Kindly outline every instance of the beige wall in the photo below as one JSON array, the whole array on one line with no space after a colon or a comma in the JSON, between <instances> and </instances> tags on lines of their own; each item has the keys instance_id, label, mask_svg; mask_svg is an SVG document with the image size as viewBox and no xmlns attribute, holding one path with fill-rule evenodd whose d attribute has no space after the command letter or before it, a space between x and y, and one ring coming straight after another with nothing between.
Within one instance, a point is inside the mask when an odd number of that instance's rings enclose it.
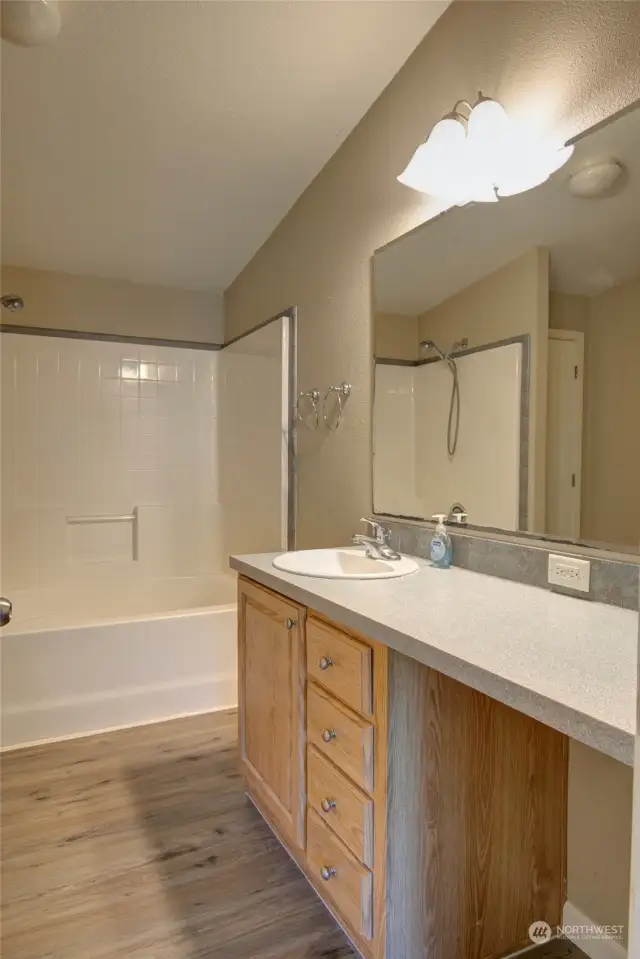
<instances>
[{"instance_id":1,"label":"beige wall","mask_svg":"<svg viewBox=\"0 0 640 959\"><path fill-rule=\"evenodd\" d=\"M318 546L345 542L358 525L358 518L371 507L372 326L371 255L378 248L429 218L438 209L434 203L397 183L395 179L426 132L460 96L472 96L476 90L498 97L512 114L532 120L540 131L555 133L566 139L640 98L640 3L610 2L454 2L356 128L225 294L226 337L237 335L292 304L299 307L299 389L322 388L346 378L354 385L342 425L336 433L301 431L299 446L299 546ZM575 763L572 750L572 818L580 811L580 842L588 844L606 828L626 838L627 824L618 816L630 789L623 776L599 778L604 803L596 807L590 800L592 781L603 774L599 764ZM578 873L572 864L569 880L575 905L591 912L593 919L607 922L610 890L619 889L616 911L624 910L626 866L602 844L598 875Z\"/></svg>"},{"instance_id":2,"label":"beige wall","mask_svg":"<svg viewBox=\"0 0 640 959\"><path fill-rule=\"evenodd\" d=\"M394 314L377 313L374 320L374 348L376 356L389 359L414 360L419 359L418 318L413 316Z\"/></svg>"},{"instance_id":3,"label":"beige wall","mask_svg":"<svg viewBox=\"0 0 640 959\"><path fill-rule=\"evenodd\" d=\"M585 915L604 924L627 926L630 881L633 769L579 743L572 741L570 757L569 780L567 890L569 899Z\"/></svg>"},{"instance_id":4,"label":"beige wall","mask_svg":"<svg viewBox=\"0 0 640 959\"><path fill-rule=\"evenodd\" d=\"M471 348L522 334L529 334L531 347L531 396L530 417L531 439L529 457L529 529L543 531L545 525L547 356L548 352L549 258L547 249L535 248L454 295L418 318L419 340L431 339L449 349L455 340L466 337Z\"/></svg>"},{"instance_id":5,"label":"beige wall","mask_svg":"<svg viewBox=\"0 0 640 959\"><path fill-rule=\"evenodd\" d=\"M299 382L302 390L347 379L354 385L343 424L335 435L307 432L300 441L299 529L301 546L344 542L371 504L371 256L374 250L427 219L436 208L428 199L398 184L395 179L428 129L456 99L479 89L499 97L515 115L527 117L541 129L567 138L640 97L640 64L637 57L640 4L613 3L604 3L497 2L457 2L452 5L367 114L226 293L227 336L234 336L294 303L299 309Z\"/></svg>"},{"instance_id":6,"label":"beige wall","mask_svg":"<svg viewBox=\"0 0 640 959\"><path fill-rule=\"evenodd\" d=\"M18 293L25 301L24 309L18 313L3 311L2 322L17 325L132 336L163 338L212 343L223 342L222 299L217 294L135 283L128 281L2 265L2 293Z\"/></svg>"},{"instance_id":7,"label":"beige wall","mask_svg":"<svg viewBox=\"0 0 640 959\"><path fill-rule=\"evenodd\" d=\"M584 333L588 333L589 315L589 298L583 295L569 294L551 290L550 294L549 319L549 328L556 329L572 330Z\"/></svg>"},{"instance_id":8,"label":"beige wall","mask_svg":"<svg viewBox=\"0 0 640 959\"><path fill-rule=\"evenodd\" d=\"M638 417L640 406L640 276L592 298L589 305L589 325L585 380L589 399L583 456L584 469L582 517L585 535L595 540L622 543L636 546L640 544L640 438L638 432Z\"/></svg>"},{"instance_id":9,"label":"beige wall","mask_svg":"<svg viewBox=\"0 0 640 959\"><path fill-rule=\"evenodd\" d=\"M640 488L640 442L629 418L640 409L640 373L637 366L640 353L640 276L593 297L553 292L550 297L550 324L552 328L581 331L585 336L585 348L581 535L587 539L635 547L640 543L640 500L637 493Z\"/></svg>"}]
</instances>

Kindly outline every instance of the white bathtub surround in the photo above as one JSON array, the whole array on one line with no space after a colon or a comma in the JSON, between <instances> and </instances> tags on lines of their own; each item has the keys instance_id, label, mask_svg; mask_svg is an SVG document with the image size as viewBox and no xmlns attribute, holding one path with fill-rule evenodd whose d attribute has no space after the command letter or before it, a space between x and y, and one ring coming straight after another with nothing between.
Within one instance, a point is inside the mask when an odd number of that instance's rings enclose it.
<instances>
[{"instance_id":1,"label":"white bathtub surround","mask_svg":"<svg viewBox=\"0 0 640 959\"><path fill-rule=\"evenodd\" d=\"M220 576L200 582L201 595L193 592L193 581L165 581L158 596L136 597L128 617L122 605L117 618L108 618L109 595L91 596L71 614L67 604L25 619L20 627L20 603L29 597L18 597L17 616L0 638L2 669L2 745L5 749L226 708L237 703L235 582L231 577ZM190 597L195 608L180 608L180 602ZM90 607L101 612L103 618L91 620Z\"/></svg>"},{"instance_id":2,"label":"white bathtub surround","mask_svg":"<svg viewBox=\"0 0 640 959\"><path fill-rule=\"evenodd\" d=\"M638 613L566 596L454 567L448 570L434 569L421 560L419 572L401 579L374 582L329 580L291 574L273 568L274 553L233 557L231 564L237 571L384 644L631 766L633 762L636 716Z\"/></svg>"},{"instance_id":3,"label":"white bathtub surround","mask_svg":"<svg viewBox=\"0 0 640 959\"><path fill-rule=\"evenodd\" d=\"M236 702L236 584L228 575L228 554L234 550L286 547L289 517L288 486L291 367L295 329L288 317L264 326L221 353L175 347L2 333L2 593L14 602L14 620L0 637L2 669L2 746L6 748L234 706Z\"/></svg>"},{"instance_id":4,"label":"white bathtub surround","mask_svg":"<svg viewBox=\"0 0 640 959\"><path fill-rule=\"evenodd\" d=\"M375 367L374 452L374 511L393 515L430 517L449 508L453 500L464 503L472 520L487 526L506 529L518 529L521 510L520 498L521 438L521 403L523 368L523 343L510 343L456 357L461 394L460 441L455 457L448 457L446 439L452 387L451 372L446 363L438 362L410 366L377 363ZM492 424L490 436L487 432L488 423Z\"/></svg>"},{"instance_id":5,"label":"white bathtub surround","mask_svg":"<svg viewBox=\"0 0 640 959\"><path fill-rule=\"evenodd\" d=\"M235 595L224 575L226 564L218 483L217 426L219 401L218 352L4 333L2 339L2 593L14 601L14 620L0 637L2 672L2 747L10 747L235 705ZM121 517L118 522L92 522L104 518ZM83 516L81 525L68 521Z\"/></svg>"},{"instance_id":6,"label":"white bathtub surround","mask_svg":"<svg viewBox=\"0 0 640 959\"><path fill-rule=\"evenodd\" d=\"M213 352L2 333L2 589L11 598L26 589L37 602L36 593L106 594L126 610L130 598L168 579L220 574L226 568L219 497L217 445L218 354ZM130 515L137 508L137 560L134 523L69 525L67 516Z\"/></svg>"}]
</instances>

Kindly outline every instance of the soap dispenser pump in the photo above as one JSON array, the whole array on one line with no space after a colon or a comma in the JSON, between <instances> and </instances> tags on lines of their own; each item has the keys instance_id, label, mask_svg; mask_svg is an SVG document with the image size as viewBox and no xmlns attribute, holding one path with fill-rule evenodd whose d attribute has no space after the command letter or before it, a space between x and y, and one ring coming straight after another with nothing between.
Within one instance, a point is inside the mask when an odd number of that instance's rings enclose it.
<instances>
[{"instance_id":1,"label":"soap dispenser pump","mask_svg":"<svg viewBox=\"0 0 640 959\"><path fill-rule=\"evenodd\" d=\"M429 557L433 566L439 568L450 568L452 561L452 542L450 537L446 530L445 523L448 514L433 514L432 519L437 522L436 531L430 542L429 549Z\"/></svg>"}]
</instances>

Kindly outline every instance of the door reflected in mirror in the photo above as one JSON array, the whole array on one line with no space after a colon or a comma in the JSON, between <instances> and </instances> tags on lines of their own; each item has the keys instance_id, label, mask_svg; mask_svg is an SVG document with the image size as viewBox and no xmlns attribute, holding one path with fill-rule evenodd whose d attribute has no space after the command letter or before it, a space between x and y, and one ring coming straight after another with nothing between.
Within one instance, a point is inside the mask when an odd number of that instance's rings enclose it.
<instances>
[{"instance_id":1,"label":"door reflected in mirror","mask_svg":"<svg viewBox=\"0 0 640 959\"><path fill-rule=\"evenodd\" d=\"M617 116L579 139L570 163L539 189L492 204L452 209L377 252L374 258L374 512L419 520L463 506L470 526L528 533L637 553L640 533L640 108Z\"/></svg>"}]
</instances>

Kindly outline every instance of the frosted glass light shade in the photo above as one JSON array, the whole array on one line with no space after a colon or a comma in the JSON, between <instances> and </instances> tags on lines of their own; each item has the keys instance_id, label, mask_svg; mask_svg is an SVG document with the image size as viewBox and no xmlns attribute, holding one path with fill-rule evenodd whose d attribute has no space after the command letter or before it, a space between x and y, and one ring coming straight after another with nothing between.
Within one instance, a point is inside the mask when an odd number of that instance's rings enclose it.
<instances>
[{"instance_id":1,"label":"frosted glass light shade","mask_svg":"<svg viewBox=\"0 0 640 959\"><path fill-rule=\"evenodd\" d=\"M514 126L501 104L492 99L482 99L472 108L468 122L468 133L469 139L500 144L507 142L514 136Z\"/></svg>"},{"instance_id":2,"label":"frosted glass light shade","mask_svg":"<svg viewBox=\"0 0 640 959\"><path fill-rule=\"evenodd\" d=\"M439 182L442 176L447 174L448 164L456 164L466 137L464 126L457 120L450 118L444 118L435 125L426 142L418 147L407 167L397 178L399 182L421 192L434 193L430 186Z\"/></svg>"},{"instance_id":3,"label":"frosted glass light shade","mask_svg":"<svg viewBox=\"0 0 640 959\"><path fill-rule=\"evenodd\" d=\"M574 150L573 144L557 150L553 149L533 149L525 160L511 171L504 171L497 187L498 196L505 197L525 192L542 184L568 161Z\"/></svg>"},{"instance_id":4,"label":"frosted glass light shade","mask_svg":"<svg viewBox=\"0 0 640 959\"><path fill-rule=\"evenodd\" d=\"M496 200L495 192L486 179L480 177L470 161L465 126L458 120L448 117L437 123L426 142L418 147L406 169L397 177L398 181L418 191L459 204L475 200L480 202Z\"/></svg>"},{"instance_id":5,"label":"frosted glass light shade","mask_svg":"<svg viewBox=\"0 0 640 959\"><path fill-rule=\"evenodd\" d=\"M419 146L407 167L398 178L399 182L416 190L459 205L469 202L495 202L499 196L507 196L526 191L541 184L567 161L573 151L573 147L565 147L560 150L534 141L515 125L498 102L483 96L471 110L467 124L454 116L447 116L436 124L426 142Z\"/></svg>"}]
</instances>

